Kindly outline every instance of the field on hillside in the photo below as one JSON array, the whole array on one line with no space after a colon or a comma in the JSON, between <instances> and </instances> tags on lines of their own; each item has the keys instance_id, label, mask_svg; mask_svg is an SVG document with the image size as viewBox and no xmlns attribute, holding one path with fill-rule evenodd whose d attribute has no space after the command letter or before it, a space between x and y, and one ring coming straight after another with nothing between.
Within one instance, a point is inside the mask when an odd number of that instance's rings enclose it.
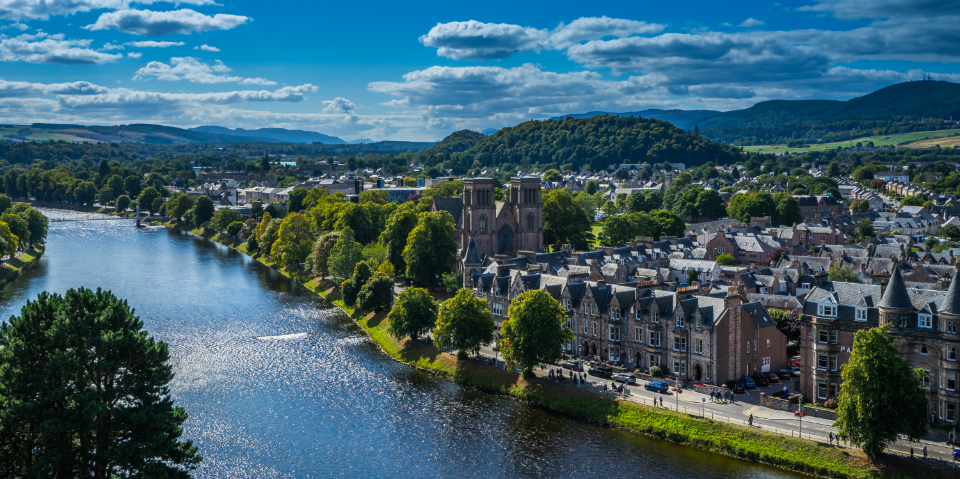
<instances>
[{"instance_id":1,"label":"field on hillside","mask_svg":"<svg viewBox=\"0 0 960 479\"><path fill-rule=\"evenodd\" d=\"M947 137L952 137L960 135L960 130L943 130L937 131L916 132L901 134L864 137L848 141L818 144L812 144L804 148L789 147L785 145L756 145L743 147L745 151L754 152L762 151L764 153L799 152L821 151L843 147L850 147L855 146L857 142L866 143L872 141L876 147L882 146L897 145L902 143ZM906 146L915 147L924 147L912 143Z\"/></svg>"},{"instance_id":2,"label":"field on hillside","mask_svg":"<svg viewBox=\"0 0 960 479\"><path fill-rule=\"evenodd\" d=\"M960 146L960 136L952 136L950 137L926 139L913 142L904 145L905 147L914 148L929 148L939 144L941 148L948 148Z\"/></svg>"}]
</instances>

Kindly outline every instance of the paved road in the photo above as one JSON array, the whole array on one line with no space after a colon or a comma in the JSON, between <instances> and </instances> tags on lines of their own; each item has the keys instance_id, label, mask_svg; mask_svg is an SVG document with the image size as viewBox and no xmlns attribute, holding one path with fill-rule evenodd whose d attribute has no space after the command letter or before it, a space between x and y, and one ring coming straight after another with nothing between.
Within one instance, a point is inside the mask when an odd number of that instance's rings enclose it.
<instances>
[{"instance_id":1,"label":"paved road","mask_svg":"<svg viewBox=\"0 0 960 479\"><path fill-rule=\"evenodd\" d=\"M747 390L745 394L737 394L732 402L714 403L709 396L685 389L682 394L661 394L646 390L643 386L647 382L638 379L636 385L625 387L626 393L621 399L641 404L652 405L662 402L664 408L711 418L718 421L748 425L750 414L754 416L753 427L795 437L802 433L802 437L826 443L830 433L837 434L837 429L832 426L832 420L808 417L799 420L790 413L759 406L760 392L774 393L783 389L779 383ZM890 452L908 456L912 447L918 456L922 457L922 451L925 446L932 461L937 460L946 467L951 467L951 449L943 443L936 443L924 440L919 443L912 443L902 440L887 447ZM581 384L568 380L562 383L570 387L579 388L610 396L617 396L612 391L604 392L603 385L612 386L613 381L587 375L585 383ZM489 347L483 347L480 355L488 360L499 356ZM538 377L549 379L549 369L536 369L535 373ZM501 359L496 365L502 369L505 365ZM562 370L565 377L569 378L570 370Z\"/></svg>"}]
</instances>

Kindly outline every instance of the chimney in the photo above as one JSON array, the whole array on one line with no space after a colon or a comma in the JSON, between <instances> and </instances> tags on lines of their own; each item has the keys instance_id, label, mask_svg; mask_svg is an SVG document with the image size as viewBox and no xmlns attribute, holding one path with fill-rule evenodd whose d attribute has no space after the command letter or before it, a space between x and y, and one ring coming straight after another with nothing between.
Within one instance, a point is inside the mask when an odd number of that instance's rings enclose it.
<instances>
[{"instance_id":1,"label":"chimney","mask_svg":"<svg viewBox=\"0 0 960 479\"><path fill-rule=\"evenodd\" d=\"M596 281L597 287L601 288L605 288L606 287L606 283L605 280L601 279L601 280Z\"/></svg>"},{"instance_id":2,"label":"chimney","mask_svg":"<svg viewBox=\"0 0 960 479\"><path fill-rule=\"evenodd\" d=\"M572 252L572 248L570 244L563 244L560 250L568 253L570 253Z\"/></svg>"},{"instance_id":3,"label":"chimney","mask_svg":"<svg viewBox=\"0 0 960 479\"><path fill-rule=\"evenodd\" d=\"M740 307L742 299L741 294L741 285L739 283L730 285L727 289L727 293L724 299L726 309Z\"/></svg>"},{"instance_id":4,"label":"chimney","mask_svg":"<svg viewBox=\"0 0 960 479\"><path fill-rule=\"evenodd\" d=\"M596 259L591 260L590 267L590 275L589 279L592 281L600 281L604 279L604 278L599 268Z\"/></svg>"}]
</instances>

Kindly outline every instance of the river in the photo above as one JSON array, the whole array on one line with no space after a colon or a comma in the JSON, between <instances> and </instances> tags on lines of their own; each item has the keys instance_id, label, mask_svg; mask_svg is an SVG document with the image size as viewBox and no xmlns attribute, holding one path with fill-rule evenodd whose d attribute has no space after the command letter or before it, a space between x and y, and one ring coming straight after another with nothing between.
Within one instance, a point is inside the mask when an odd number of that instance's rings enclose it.
<instances>
[{"instance_id":1,"label":"river","mask_svg":"<svg viewBox=\"0 0 960 479\"><path fill-rule=\"evenodd\" d=\"M44 290L60 293L77 286L108 289L129 302L153 336L169 344L176 377L171 384L172 395L189 414L184 435L195 442L204 458L194 477L203 478L422 477L636 477L716 479L745 478L797 478L805 476L560 417L509 399L482 393L415 370L388 359L344 313L310 291L244 255L186 233L155 227L136 229L130 220L51 222L46 252L38 264L0 291L3 319L18 313L25 302ZM50 218L85 219L95 215L45 209Z\"/></svg>"}]
</instances>

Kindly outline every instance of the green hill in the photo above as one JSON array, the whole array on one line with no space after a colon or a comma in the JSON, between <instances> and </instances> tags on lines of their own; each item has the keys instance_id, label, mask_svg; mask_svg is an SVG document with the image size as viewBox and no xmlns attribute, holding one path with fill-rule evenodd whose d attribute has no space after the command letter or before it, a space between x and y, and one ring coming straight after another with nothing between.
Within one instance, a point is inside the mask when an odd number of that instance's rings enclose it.
<instances>
[{"instance_id":1,"label":"green hill","mask_svg":"<svg viewBox=\"0 0 960 479\"><path fill-rule=\"evenodd\" d=\"M736 148L715 143L700 136L688 133L666 121L644 118L605 115L579 119L571 118L524 122L514 127L503 128L491 136L478 138L475 144L458 153L425 155L427 166L442 163L444 167L460 172L477 167L518 167L524 170L536 164L543 168L602 169L614 164L647 162L660 165L665 162L682 162L690 166L712 163L728 164L741 159L741 153ZM462 146L476 137L458 131L424 153L445 144Z\"/></svg>"},{"instance_id":2,"label":"green hill","mask_svg":"<svg viewBox=\"0 0 960 479\"><path fill-rule=\"evenodd\" d=\"M486 137L483 133L470 130L462 130L453 133L431 147L419 153L421 161L429 165L433 165L445 162L455 153L459 153L464 151L475 145L477 142Z\"/></svg>"}]
</instances>

